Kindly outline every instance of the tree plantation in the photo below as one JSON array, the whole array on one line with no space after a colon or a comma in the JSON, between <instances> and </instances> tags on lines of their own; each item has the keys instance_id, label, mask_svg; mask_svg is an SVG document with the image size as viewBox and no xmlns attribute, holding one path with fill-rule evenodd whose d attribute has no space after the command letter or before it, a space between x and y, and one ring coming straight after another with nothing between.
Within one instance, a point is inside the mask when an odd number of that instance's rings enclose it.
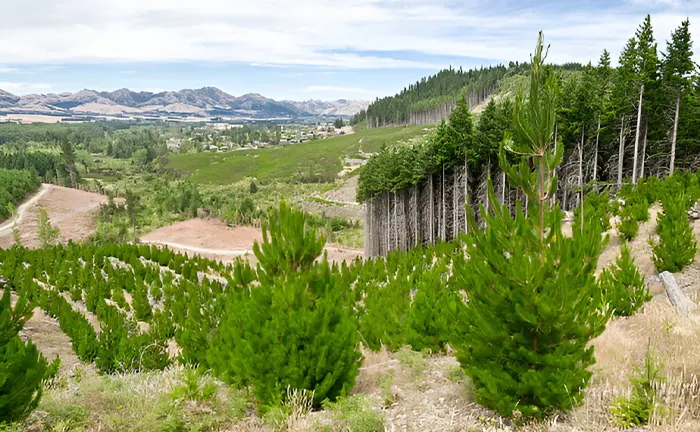
<instances>
[{"instance_id":1,"label":"tree plantation","mask_svg":"<svg viewBox=\"0 0 700 432\"><path fill-rule=\"evenodd\" d=\"M341 247L327 244L332 232L361 227L360 222L306 211L297 192L335 192L330 183L285 185L293 200L290 204L274 181L247 178L238 190L212 189L167 170L166 132L148 127L103 129L91 125L83 132L111 155L101 161L142 175L114 181L125 188L122 200L110 195L95 209L96 229L88 241L61 243L43 208L36 225L51 238L32 250L17 242L0 254L0 430L335 431L367 432L388 430L591 431L644 427L647 431L688 430L700 423L696 316L682 316L661 292L672 282L692 312L700 289L697 278L700 184L700 86L687 19L670 36L664 51L659 52L648 16L624 48L616 68L605 50L597 65L548 65L549 48L541 31L529 62L467 71L448 69L408 87L396 96L378 99L352 121L368 129L351 148L365 161L362 140L372 136L373 153L355 174L343 176L344 189L356 181L357 201L337 204L365 211L365 256L343 261L330 257ZM74 188L86 183L89 161L78 154L89 147L73 129L60 127L47 137L44 129L7 128L7 135L55 140L40 151L26 140L4 150L15 158L0 170L0 207L20 202L52 175ZM221 261L140 242L142 228L176 217L221 220L260 227L250 255ZM49 357L41 350L47 321L66 342L67 351ZM392 139L397 130L411 132L407 143ZM350 142L348 137L325 139L327 147ZM271 166L284 151L261 156ZM255 205L262 194L272 196L266 207ZM385 125L438 125L388 129ZM60 361L77 358L68 371ZM134 193L137 182L151 189ZM250 153L250 162L264 153Z\"/></svg>"},{"instance_id":2,"label":"tree plantation","mask_svg":"<svg viewBox=\"0 0 700 432\"><path fill-rule=\"evenodd\" d=\"M672 34L665 51L659 55L652 33L651 19L648 15L623 50L617 68L611 68L609 52L603 53L597 66L589 64L574 72L548 65L544 74L557 81L556 110L553 135L563 143L563 163L558 169L559 185L554 193L564 211L578 207L584 189L629 181L635 183L647 175L664 176L679 168L692 170L697 167L700 148L700 83L696 68L691 59L693 54L688 21L684 21ZM357 198L368 203L368 253L374 255L415 244L451 239L468 228L463 210L465 198L475 211L481 203L488 206L486 186L489 175L497 186L496 195L513 210L518 200L527 208L526 196L499 171L496 152L504 133L513 129L512 104L508 98L491 98L482 113L475 120L469 113L468 95L462 93L447 122L439 126L426 143L384 149L372 158L361 174ZM439 74L425 82L437 85L441 78ZM380 108L380 100L368 109Z\"/></svg>"}]
</instances>

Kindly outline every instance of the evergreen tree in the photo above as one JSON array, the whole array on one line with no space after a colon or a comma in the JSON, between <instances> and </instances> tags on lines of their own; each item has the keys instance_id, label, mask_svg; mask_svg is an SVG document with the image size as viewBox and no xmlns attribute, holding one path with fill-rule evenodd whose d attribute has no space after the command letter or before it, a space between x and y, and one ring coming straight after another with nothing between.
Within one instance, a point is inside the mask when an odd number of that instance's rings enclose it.
<instances>
[{"instance_id":1,"label":"evergreen tree","mask_svg":"<svg viewBox=\"0 0 700 432\"><path fill-rule=\"evenodd\" d=\"M672 34L672 40L667 43L667 51L664 55L663 70L663 75L666 86L673 96L675 109L671 143L670 165L669 174L672 175L675 167L675 163L679 118L683 96L689 89L692 84L692 74L695 70L695 65L692 59L693 54L691 37L689 27L689 20L685 19L682 23Z\"/></svg>"},{"instance_id":2,"label":"evergreen tree","mask_svg":"<svg viewBox=\"0 0 700 432\"><path fill-rule=\"evenodd\" d=\"M348 393L354 385L360 367L359 335L351 307L347 302L348 287L339 273L332 269L325 258L321 263L312 264L321 253L323 245L312 230L305 231L303 214L281 203L279 213L271 213L268 221L270 241L265 230L263 248L255 246L258 260L258 273L266 276L260 278L259 285L244 288L227 297L225 312L207 356L209 363L216 374L225 380L243 385L252 385L257 399L267 406L279 403L286 393L287 388L312 390L315 407L327 399L332 401Z\"/></svg>"},{"instance_id":3,"label":"evergreen tree","mask_svg":"<svg viewBox=\"0 0 700 432\"><path fill-rule=\"evenodd\" d=\"M514 109L514 137L506 136L500 154L501 168L507 173L510 183L522 189L528 199L528 215L518 206L513 218L509 209L496 200L490 187L492 213L482 209L482 216L486 222L485 230L474 232L467 242L467 259L457 257L454 266L458 283L469 299L459 322L458 360L475 385L477 401L505 416L513 416L517 410L524 417L542 417L555 408L567 410L580 401L591 374L588 369L595 361L589 341L603 331L608 317L602 310L603 300L594 276L597 261L603 245L599 228L593 226L568 238L561 233L562 211L550 207L551 195L556 189L555 168L562 162L561 140L553 144L557 84L554 76L546 73L541 33L531 67L529 95L518 94ZM520 165L510 166L506 160L506 150L524 156Z\"/></svg>"},{"instance_id":4,"label":"evergreen tree","mask_svg":"<svg viewBox=\"0 0 700 432\"><path fill-rule=\"evenodd\" d=\"M17 421L23 419L37 406L42 394L42 382L47 372L47 361L30 341L25 342L20 338L19 333L33 314L33 308L27 301L26 297L20 297L14 308L11 307L10 289L5 289L0 304L0 423Z\"/></svg>"},{"instance_id":5,"label":"evergreen tree","mask_svg":"<svg viewBox=\"0 0 700 432\"><path fill-rule=\"evenodd\" d=\"M693 230L688 221L686 212L691 201L683 191L683 193L667 195L662 198L663 214L659 216L657 231L659 238L658 242L654 245L652 258L659 272L666 271L674 273L679 272L693 261L697 250L697 243Z\"/></svg>"},{"instance_id":6,"label":"evergreen tree","mask_svg":"<svg viewBox=\"0 0 700 432\"><path fill-rule=\"evenodd\" d=\"M620 316L631 316L642 307L645 302L651 300L644 278L640 273L636 266L632 257L630 248L625 244L621 249L621 254L616 260L615 264L609 268L605 269L599 278L599 284L604 295L615 315Z\"/></svg>"},{"instance_id":7,"label":"evergreen tree","mask_svg":"<svg viewBox=\"0 0 700 432\"><path fill-rule=\"evenodd\" d=\"M315 230L307 227L304 212L291 209L287 203L280 203L278 211L270 210L268 220L262 224L262 245L255 241L253 248L254 253L259 263L260 272L272 277L278 274L305 270L311 267L315 259L320 256L325 244L325 239L317 235Z\"/></svg>"}]
</instances>

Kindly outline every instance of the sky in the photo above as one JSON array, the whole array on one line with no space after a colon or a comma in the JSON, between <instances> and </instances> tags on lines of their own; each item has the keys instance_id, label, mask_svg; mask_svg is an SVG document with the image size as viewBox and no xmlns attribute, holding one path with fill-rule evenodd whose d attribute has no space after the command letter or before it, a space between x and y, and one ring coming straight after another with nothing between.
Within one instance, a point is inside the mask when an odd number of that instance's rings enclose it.
<instances>
[{"instance_id":1,"label":"sky","mask_svg":"<svg viewBox=\"0 0 700 432\"><path fill-rule=\"evenodd\" d=\"M236 96L252 91L277 100L338 99L371 99L394 94L409 84L449 66L468 68L528 60L540 30L544 30L545 42L551 44L549 59L552 63L597 61L604 47L615 57L649 12L660 50L664 49L672 31L688 16L696 44L695 62L700 62L700 0L341 0L0 0L2 19L0 35L0 88L13 94L52 93L90 89L108 91L126 87L134 90L157 91L214 86Z\"/></svg>"}]
</instances>

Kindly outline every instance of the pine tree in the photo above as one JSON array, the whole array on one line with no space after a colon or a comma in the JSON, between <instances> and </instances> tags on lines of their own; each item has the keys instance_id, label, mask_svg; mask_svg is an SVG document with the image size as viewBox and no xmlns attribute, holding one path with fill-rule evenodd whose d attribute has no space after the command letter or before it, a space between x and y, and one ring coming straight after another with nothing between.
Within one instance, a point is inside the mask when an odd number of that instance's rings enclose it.
<instances>
[{"instance_id":1,"label":"pine tree","mask_svg":"<svg viewBox=\"0 0 700 432\"><path fill-rule=\"evenodd\" d=\"M697 250L697 242L692 228L689 223L686 213L691 201L684 191L683 193L666 195L662 198L663 214L659 216L657 231L659 238L658 242L654 245L652 258L659 272L668 271L674 273L679 272L693 261Z\"/></svg>"},{"instance_id":2,"label":"pine tree","mask_svg":"<svg viewBox=\"0 0 700 432\"><path fill-rule=\"evenodd\" d=\"M25 342L20 338L19 333L33 314L33 307L27 302L25 297L20 297L14 308L11 307L11 297L9 289L5 289L0 304L0 423L17 421L23 419L37 406L42 394L42 382L47 370L47 361L30 341Z\"/></svg>"},{"instance_id":3,"label":"pine tree","mask_svg":"<svg viewBox=\"0 0 700 432\"><path fill-rule=\"evenodd\" d=\"M354 385L360 366L359 335L348 297L349 288L336 270L331 268L327 260L314 264L314 260L319 257L323 244L318 241L314 231L305 231L303 214L281 204L279 214L271 213L268 221L270 241L265 241L262 249L257 248L256 253L259 259L258 273L265 271L257 286L244 287L227 297L224 314L206 358L213 371L222 379L242 385L252 385L257 399L268 406L282 402L287 388L313 390L313 404L318 407L325 399L332 401L348 393ZM273 260L280 257L286 261L271 266Z\"/></svg>"},{"instance_id":4,"label":"pine tree","mask_svg":"<svg viewBox=\"0 0 700 432\"><path fill-rule=\"evenodd\" d=\"M132 300L134 313L137 320L146 322L150 321L153 315L152 309L149 302L148 289L146 285L142 282L136 284L136 286L134 290Z\"/></svg>"},{"instance_id":5,"label":"pine tree","mask_svg":"<svg viewBox=\"0 0 700 432\"><path fill-rule=\"evenodd\" d=\"M635 264L631 256L631 249L625 244L621 249L621 254L616 260L615 264L609 268L605 269L599 278L599 284L604 295L612 310L614 315L621 316L631 316L642 307L645 302L651 300L644 278L640 273Z\"/></svg>"},{"instance_id":6,"label":"pine tree","mask_svg":"<svg viewBox=\"0 0 700 432\"><path fill-rule=\"evenodd\" d=\"M563 150L560 140L553 144L555 109L557 86L556 79L544 66L545 53L540 34L531 69L528 97L521 91L517 97L514 110L514 137L506 136L500 154L501 167L508 175L509 183L522 189L528 200L527 216L519 204L513 218L509 209L496 200L490 186L492 214L482 211L486 226L483 231L474 232L467 242L467 260L456 256L454 265L458 286L466 292L468 302L460 318L459 329L458 360L475 385L477 401L505 416L513 416L517 410L524 417L542 417L552 410L561 409L567 410L580 401L591 374L588 369L595 361L589 341L603 331L608 317L602 310L603 300L594 276L597 261L603 245L599 228L592 226L568 239L561 232L562 215L560 209L550 207L551 195L556 189L555 168L561 163ZM522 162L515 167L506 162L506 150L523 156Z\"/></svg>"},{"instance_id":7,"label":"pine tree","mask_svg":"<svg viewBox=\"0 0 700 432\"><path fill-rule=\"evenodd\" d=\"M692 59L693 55L691 37L689 27L689 20L685 19L682 23L672 34L672 40L667 43L667 51L664 55L663 70L664 80L666 85L672 93L675 99L675 107L671 146L670 164L669 175L673 174L675 167L676 148L677 142L679 118L681 107L681 102L684 92L687 92L692 83L691 74L695 69L695 65Z\"/></svg>"},{"instance_id":8,"label":"pine tree","mask_svg":"<svg viewBox=\"0 0 700 432\"><path fill-rule=\"evenodd\" d=\"M310 268L316 258L320 256L325 243L325 239L316 235L315 229L309 229L306 225L306 218L303 212L291 209L288 204L281 202L278 211L270 211L267 223L263 222L262 227L262 245L255 241L253 248L254 253L258 261L261 272L271 277L275 276L281 273L300 271Z\"/></svg>"}]
</instances>

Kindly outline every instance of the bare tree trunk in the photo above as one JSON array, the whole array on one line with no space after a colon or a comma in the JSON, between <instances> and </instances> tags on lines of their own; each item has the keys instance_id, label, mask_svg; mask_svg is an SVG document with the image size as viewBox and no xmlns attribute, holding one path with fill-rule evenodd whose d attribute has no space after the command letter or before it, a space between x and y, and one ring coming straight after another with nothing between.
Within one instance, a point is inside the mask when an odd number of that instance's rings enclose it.
<instances>
[{"instance_id":1,"label":"bare tree trunk","mask_svg":"<svg viewBox=\"0 0 700 432\"><path fill-rule=\"evenodd\" d=\"M622 186L623 175L624 153L624 115L622 118L620 134L619 149L618 158L619 156L618 165L618 187Z\"/></svg>"},{"instance_id":2,"label":"bare tree trunk","mask_svg":"<svg viewBox=\"0 0 700 432\"><path fill-rule=\"evenodd\" d=\"M502 186L501 195L501 201L504 205L505 204L505 200L506 180L506 175L504 171L501 174L501 188Z\"/></svg>"},{"instance_id":3,"label":"bare tree trunk","mask_svg":"<svg viewBox=\"0 0 700 432\"><path fill-rule=\"evenodd\" d=\"M453 183L452 196L453 206L452 211L453 215L452 238L456 238L458 230L458 218L457 214L458 202L458 195L457 191L458 191L457 183L458 177L457 179L458 166L454 164L453 169Z\"/></svg>"},{"instance_id":4,"label":"bare tree trunk","mask_svg":"<svg viewBox=\"0 0 700 432\"><path fill-rule=\"evenodd\" d=\"M678 311L682 316L688 316L697 306L690 299L680 288L677 283L673 274L667 271L663 271L659 276L663 285L670 302Z\"/></svg>"},{"instance_id":5,"label":"bare tree trunk","mask_svg":"<svg viewBox=\"0 0 700 432\"><path fill-rule=\"evenodd\" d=\"M445 232L446 232L445 226L446 222L445 213L446 208L445 205L445 174L444 163L442 167L441 190L442 209L441 212L441 231L440 235L442 241L446 240Z\"/></svg>"},{"instance_id":6,"label":"bare tree trunk","mask_svg":"<svg viewBox=\"0 0 700 432\"><path fill-rule=\"evenodd\" d=\"M468 184L468 165L466 156L465 156L464 179L464 189L465 205L464 209L465 213L465 233L468 233L468 215L469 207Z\"/></svg>"},{"instance_id":7,"label":"bare tree trunk","mask_svg":"<svg viewBox=\"0 0 700 432\"><path fill-rule=\"evenodd\" d=\"M417 246L419 241L418 218L418 187L416 183L414 186L414 207L413 212L414 234L414 246Z\"/></svg>"},{"instance_id":8,"label":"bare tree trunk","mask_svg":"<svg viewBox=\"0 0 700 432\"><path fill-rule=\"evenodd\" d=\"M673 129L671 150L670 161L670 168L669 175L673 175L675 164L676 145L677 137L677 131L679 119L679 112L681 95L681 91L679 90L676 100L676 106L674 120L674 125Z\"/></svg>"},{"instance_id":9,"label":"bare tree trunk","mask_svg":"<svg viewBox=\"0 0 700 432\"><path fill-rule=\"evenodd\" d=\"M643 97L644 87L644 83L641 84L640 90L640 94L638 110L636 134L635 138L634 155L633 166L632 181L633 185L637 183L637 175L638 155L640 132L642 112Z\"/></svg>"},{"instance_id":10,"label":"bare tree trunk","mask_svg":"<svg viewBox=\"0 0 700 432\"><path fill-rule=\"evenodd\" d=\"M364 257L371 257L372 253L370 245L371 241L370 242L371 225L370 227L371 213L371 204L372 200L371 199L366 202L365 207L365 215L364 228Z\"/></svg>"},{"instance_id":11,"label":"bare tree trunk","mask_svg":"<svg viewBox=\"0 0 700 432\"><path fill-rule=\"evenodd\" d=\"M585 134L585 130L582 126L582 136L580 145L579 150L579 178L580 198L581 216L580 214L581 220L581 231L583 234L584 222L584 200L583 177L583 150Z\"/></svg>"},{"instance_id":12,"label":"bare tree trunk","mask_svg":"<svg viewBox=\"0 0 700 432\"><path fill-rule=\"evenodd\" d=\"M645 160L646 156L647 136L648 125L646 124L645 123L644 132L644 137L643 137L640 162L640 176L637 178L643 179L644 177Z\"/></svg>"},{"instance_id":13,"label":"bare tree trunk","mask_svg":"<svg viewBox=\"0 0 700 432\"><path fill-rule=\"evenodd\" d=\"M429 185L429 194L430 204L429 219L430 221L429 226L430 230L429 237L430 244L434 244L434 210L433 177L431 173L430 178Z\"/></svg>"},{"instance_id":14,"label":"bare tree trunk","mask_svg":"<svg viewBox=\"0 0 700 432\"><path fill-rule=\"evenodd\" d=\"M386 220L387 225L386 226L387 241L386 246L386 251L387 255L388 253L391 249L391 222L390 199L390 195L387 191L386 195L386 199L387 203L386 207L387 211Z\"/></svg>"},{"instance_id":15,"label":"bare tree trunk","mask_svg":"<svg viewBox=\"0 0 700 432\"><path fill-rule=\"evenodd\" d=\"M596 141L594 154L593 173L593 180L594 184L597 184L597 174L598 160L599 140L601 120L600 115L599 113L598 118L598 123L596 135Z\"/></svg>"}]
</instances>

